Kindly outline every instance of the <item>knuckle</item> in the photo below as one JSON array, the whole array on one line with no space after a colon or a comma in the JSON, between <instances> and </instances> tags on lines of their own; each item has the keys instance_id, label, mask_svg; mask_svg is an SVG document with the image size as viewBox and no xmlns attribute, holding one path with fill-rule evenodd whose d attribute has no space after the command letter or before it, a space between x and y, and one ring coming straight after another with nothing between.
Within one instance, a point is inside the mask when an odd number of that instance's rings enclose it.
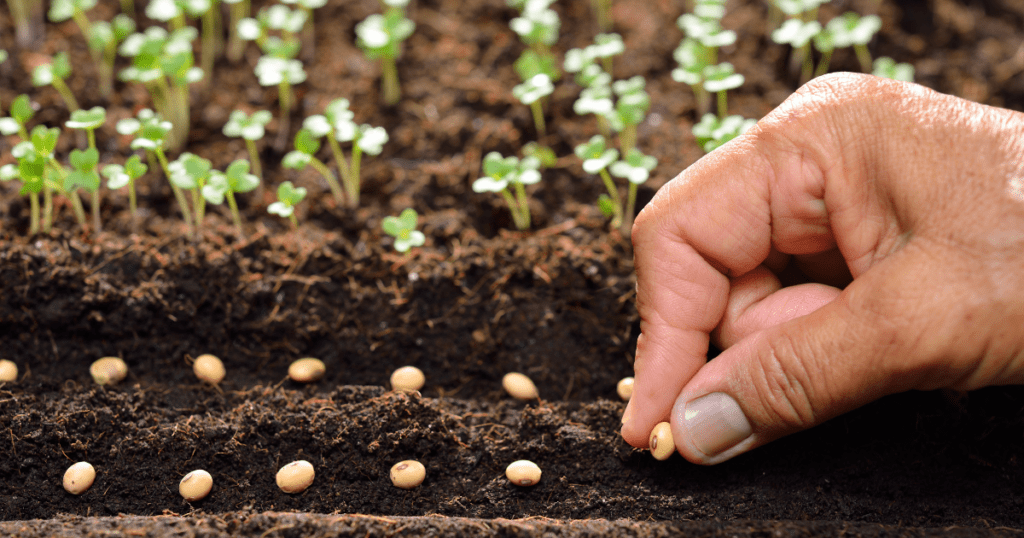
<instances>
[{"instance_id":1,"label":"knuckle","mask_svg":"<svg viewBox=\"0 0 1024 538\"><path fill-rule=\"evenodd\" d=\"M821 414L816 407L819 394L815 391L820 381L809 366L812 361L806 361L808 351L802 348L795 339L783 332L779 332L770 339L768 345L763 347L756 357L754 375L759 377L754 384L757 388L757 395L766 414L764 423L790 431L805 429L818 423Z\"/></svg>"}]
</instances>

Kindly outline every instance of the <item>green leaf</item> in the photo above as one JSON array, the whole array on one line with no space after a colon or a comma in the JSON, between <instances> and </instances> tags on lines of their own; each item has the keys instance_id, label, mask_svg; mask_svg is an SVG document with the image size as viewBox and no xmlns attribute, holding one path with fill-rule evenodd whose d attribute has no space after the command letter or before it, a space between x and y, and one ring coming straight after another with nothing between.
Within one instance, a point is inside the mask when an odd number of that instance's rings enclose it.
<instances>
[{"instance_id":1,"label":"green leaf","mask_svg":"<svg viewBox=\"0 0 1024 538\"><path fill-rule=\"evenodd\" d=\"M231 191L241 193L252 191L259 185L259 179L256 175L249 173L250 167L249 161L242 159L238 159L230 163L225 173Z\"/></svg>"},{"instance_id":2,"label":"green leaf","mask_svg":"<svg viewBox=\"0 0 1024 538\"><path fill-rule=\"evenodd\" d=\"M70 154L69 160L74 169L81 172L90 172L95 170L99 160L99 154L97 148L89 148L85 150L73 149Z\"/></svg>"},{"instance_id":3,"label":"green leaf","mask_svg":"<svg viewBox=\"0 0 1024 538\"><path fill-rule=\"evenodd\" d=\"M414 209L410 208L407 208L401 212L399 219L401 224L404 229L409 230L415 229L417 223L418 215Z\"/></svg>"},{"instance_id":4,"label":"green leaf","mask_svg":"<svg viewBox=\"0 0 1024 538\"><path fill-rule=\"evenodd\" d=\"M28 121L34 116L35 112L27 94L21 94L15 98L11 105L10 114L20 125L25 126Z\"/></svg>"},{"instance_id":5,"label":"green leaf","mask_svg":"<svg viewBox=\"0 0 1024 538\"><path fill-rule=\"evenodd\" d=\"M399 217L389 216L383 219L382 224L382 228L385 233L392 236L397 237L402 233L402 225Z\"/></svg>"},{"instance_id":6,"label":"green leaf","mask_svg":"<svg viewBox=\"0 0 1024 538\"><path fill-rule=\"evenodd\" d=\"M138 154L130 156L125 163L125 170L132 179L136 179L145 174L148 170L148 166L142 161Z\"/></svg>"},{"instance_id":7,"label":"green leaf","mask_svg":"<svg viewBox=\"0 0 1024 538\"><path fill-rule=\"evenodd\" d=\"M308 155L314 155L319 150L321 145L319 141L310 130L305 128L299 130L295 138L295 147L298 151Z\"/></svg>"},{"instance_id":8,"label":"green leaf","mask_svg":"<svg viewBox=\"0 0 1024 538\"><path fill-rule=\"evenodd\" d=\"M60 133L60 129L56 127L52 128L48 128L43 125L38 125L31 131L31 141L37 153L46 156L52 155L56 147Z\"/></svg>"},{"instance_id":9,"label":"green leaf","mask_svg":"<svg viewBox=\"0 0 1024 538\"><path fill-rule=\"evenodd\" d=\"M598 207L602 214L607 217L611 217L615 214L616 210L615 204L607 194L600 194L598 201Z\"/></svg>"},{"instance_id":10,"label":"green leaf","mask_svg":"<svg viewBox=\"0 0 1024 538\"><path fill-rule=\"evenodd\" d=\"M280 201L290 206L293 206L303 200L307 193L307 190L303 187L296 187L289 181L285 181L279 185L277 193Z\"/></svg>"},{"instance_id":11,"label":"green leaf","mask_svg":"<svg viewBox=\"0 0 1024 538\"><path fill-rule=\"evenodd\" d=\"M106 112L104 107L96 106L88 110L81 109L72 112L70 119L65 123L66 127L74 129L84 129L91 130L96 129L103 125L106 119Z\"/></svg>"},{"instance_id":12,"label":"green leaf","mask_svg":"<svg viewBox=\"0 0 1024 538\"><path fill-rule=\"evenodd\" d=\"M67 78L71 73L72 69L67 52L59 52L53 57L52 66L53 75L63 80Z\"/></svg>"}]
</instances>

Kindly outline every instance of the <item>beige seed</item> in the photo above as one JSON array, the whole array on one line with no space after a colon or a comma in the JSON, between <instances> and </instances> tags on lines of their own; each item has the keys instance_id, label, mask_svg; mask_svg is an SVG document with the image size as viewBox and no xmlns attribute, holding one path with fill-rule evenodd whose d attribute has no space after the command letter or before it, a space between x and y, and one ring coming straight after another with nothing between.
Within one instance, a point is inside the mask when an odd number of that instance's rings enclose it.
<instances>
[{"instance_id":1,"label":"beige seed","mask_svg":"<svg viewBox=\"0 0 1024 538\"><path fill-rule=\"evenodd\" d=\"M312 464L304 460L297 460L286 465L279 470L276 476L276 482L279 488L286 493L299 494L311 485L315 476L315 472Z\"/></svg>"},{"instance_id":2,"label":"beige seed","mask_svg":"<svg viewBox=\"0 0 1024 538\"><path fill-rule=\"evenodd\" d=\"M209 494L212 488L213 482L212 476L206 471L201 469L192 471L185 475L179 483L179 492L184 499L189 502L193 502L201 500Z\"/></svg>"},{"instance_id":3,"label":"beige seed","mask_svg":"<svg viewBox=\"0 0 1024 538\"><path fill-rule=\"evenodd\" d=\"M634 383L634 377L625 377L618 382L616 389L620 398L625 401L629 401L633 393Z\"/></svg>"},{"instance_id":4,"label":"beige seed","mask_svg":"<svg viewBox=\"0 0 1024 538\"><path fill-rule=\"evenodd\" d=\"M289 377L296 382L305 383L310 383L320 380L324 375L326 371L325 365L321 360L314 358L303 358L293 362L289 367L288 372Z\"/></svg>"},{"instance_id":5,"label":"beige seed","mask_svg":"<svg viewBox=\"0 0 1024 538\"><path fill-rule=\"evenodd\" d=\"M420 485L425 480L425 468L423 464L415 460L405 460L394 465L390 471L390 477L393 484L397 487L404 489L412 489Z\"/></svg>"},{"instance_id":6,"label":"beige seed","mask_svg":"<svg viewBox=\"0 0 1024 538\"><path fill-rule=\"evenodd\" d=\"M423 387L425 383L425 375L419 368L412 366L405 366L395 370L391 376L390 381L392 389L398 391L417 391Z\"/></svg>"},{"instance_id":7,"label":"beige seed","mask_svg":"<svg viewBox=\"0 0 1024 538\"><path fill-rule=\"evenodd\" d=\"M18 368L15 362L5 359L0 360L0 382L12 382L16 381L18 374Z\"/></svg>"},{"instance_id":8,"label":"beige seed","mask_svg":"<svg viewBox=\"0 0 1024 538\"><path fill-rule=\"evenodd\" d=\"M652 431L649 440L649 447L654 458L658 460L666 460L676 451L670 424L667 422L661 422L656 425Z\"/></svg>"},{"instance_id":9,"label":"beige seed","mask_svg":"<svg viewBox=\"0 0 1024 538\"><path fill-rule=\"evenodd\" d=\"M526 460L518 460L511 463L506 469L506 476L513 484L521 486L532 486L536 484L540 481L542 472L540 468L533 462Z\"/></svg>"},{"instance_id":10,"label":"beige seed","mask_svg":"<svg viewBox=\"0 0 1024 538\"><path fill-rule=\"evenodd\" d=\"M94 468L90 463L82 461L74 464L68 468L63 477L63 486L65 490L74 495L80 495L90 488L95 479L96 473Z\"/></svg>"},{"instance_id":11,"label":"beige seed","mask_svg":"<svg viewBox=\"0 0 1024 538\"><path fill-rule=\"evenodd\" d=\"M199 380L216 385L222 381L226 375L226 371L222 361L217 357L211 354L203 354L196 358L193 364L193 371Z\"/></svg>"},{"instance_id":12,"label":"beige seed","mask_svg":"<svg viewBox=\"0 0 1024 538\"><path fill-rule=\"evenodd\" d=\"M115 384L121 381L127 376L128 368L124 360L118 357L104 357L92 363L90 367L90 373L94 381L98 384L102 385Z\"/></svg>"},{"instance_id":13,"label":"beige seed","mask_svg":"<svg viewBox=\"0 0 1024 538\"><path fill-rule=\"evenodd\" d=\"M531 400L539 397L538 391L532 380L524 374L516 372L506 374L503 378L502 383L503 388L513 397L522 400Z\"/></svg>"}]
</instances>

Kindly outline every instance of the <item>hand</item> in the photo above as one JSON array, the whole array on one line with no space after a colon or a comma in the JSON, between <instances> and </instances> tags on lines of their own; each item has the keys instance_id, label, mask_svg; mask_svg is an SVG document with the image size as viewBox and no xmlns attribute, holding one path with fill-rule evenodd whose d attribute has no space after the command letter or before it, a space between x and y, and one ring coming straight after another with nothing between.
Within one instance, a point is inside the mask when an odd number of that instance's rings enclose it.
<instances>
[{"instance_id":1,"label":"hand","mask_svg":"<svg viewBox=\"0 0 1024 538\"><path fill-rule=\"evenodd\" d=\"M654 424L670 419L677 450L693 463L714 464L897 391L946 387L962 390L1024 382L1024 114L973 103L913 85L853 73L815 78L745 134L701 159L663 187L636 220L633 233L641 334L637 345L634 392L623 418L622 436L635 447L645 447ZM705 361L710 340L724 350L717 358ZM779 274L788 279L802 282L783 288Z\"/></svg>"}]
</instances>

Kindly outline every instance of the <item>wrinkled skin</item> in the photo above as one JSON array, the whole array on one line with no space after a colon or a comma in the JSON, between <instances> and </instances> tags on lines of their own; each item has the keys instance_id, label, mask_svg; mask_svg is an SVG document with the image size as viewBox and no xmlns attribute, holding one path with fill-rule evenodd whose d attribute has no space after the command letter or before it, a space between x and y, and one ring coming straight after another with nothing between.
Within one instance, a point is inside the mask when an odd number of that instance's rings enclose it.
<instances>
[{"instance_id":1,"label":"wrinkled skin","mask_svg":"<svg viewBox=\"0 0 1024 538\"><path fill-rule=\"evenodd\" d=\"M858 407L887 394L916 389L952 388L959 390L1024 382L1024 114L977 104L914 85L855 74L836 74L813 79L748 132L701 159L663 187L637 218L632 232L642 333L637 344L635 390L624 417L622 436L633 446L646 448L649 434L657 422L670 419L678 453L696 464L715 464ZM751 435L717 453L703 453L683 420L685 403L712 392L731 396L749 423ZM709 340L725 351L708 363L705 359Z\"/></svg>"}]
</instances>

